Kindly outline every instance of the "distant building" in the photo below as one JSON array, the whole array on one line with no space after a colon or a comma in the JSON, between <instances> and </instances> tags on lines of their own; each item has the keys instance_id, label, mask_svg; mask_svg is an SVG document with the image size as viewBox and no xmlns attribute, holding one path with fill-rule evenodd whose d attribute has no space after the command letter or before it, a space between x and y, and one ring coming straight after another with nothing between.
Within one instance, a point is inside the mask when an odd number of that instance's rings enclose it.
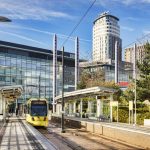
<instances>
[{"instance_id":1,"label":"distant building","mask_svg":"<svg viewBox=\"0 0 150 150\"><path fill-rule=\"evenodd\" d=\"M105 63L110 62L111 64L112 60L115 60L115 43L117 40L119 44L118 53L118 61L121 61L122 59L122 42L120 38L120 28L118 24L119 19L118 18L114 16L109 14L108 12L103 12L105 13L100 14L98 18L94 21L93 30L93 61L99 61Z\"/></svg>"},{"instance_id":2,"label":"distant building","mask_svg":"<svg viewBox=\"0 0 150 150\"><path fill-rule=\"evenodd\" d=\"M122 61L122 41L120 38L120 28L118 24L119 19L118 18L114 16L109 14L108 12L104 12L94 21L93 30L93 57L92 62L81 62L79 66L80 66L80 72L85 71L91 72L102 71L104 74L104 80L107 81L115 81L115 42L118 41L118 85L122 88L126 88L128 85L130 78L132 78L133 74L133 67L132 63Z\"/></svg>"},{"instance_id":3,"label":"distant building","mask_svg":"<svg viewBox=\"0 0 150 150\"><path fill-rule=\"evenodd\" d=\"M115 81L115 64L113 63L111 64L99 62L81 62L80 65L80 71L82 72L83 70L89 72L90 72L103 71L104 73L104 77L105 81ZM129 82L130 78L132 78L132 72L133 72L132 68L132 64L127 62L122 62L124 61L120 62L119 67L119 77L118 82L121 83L120 85L122 85L122 82L125 83L125 82ZM129 84L127 84L125 85L124 83L125 86Z\"/></svg>"},{"instance_id":4,"label":"distant building","mask_svg":"<svg viewBox=\"0 0 150 150\"><path fill-rule=\"evenodd\" d=\"M133 47L129 47L125 49L125 61L127 62L134 63L134 58L133 60L134 56L134 45ZM139 60L137 61L142 62L144 58L144 44L142 45L137 45L136 54L136 60Z\"/></svg>"}]
</instances>

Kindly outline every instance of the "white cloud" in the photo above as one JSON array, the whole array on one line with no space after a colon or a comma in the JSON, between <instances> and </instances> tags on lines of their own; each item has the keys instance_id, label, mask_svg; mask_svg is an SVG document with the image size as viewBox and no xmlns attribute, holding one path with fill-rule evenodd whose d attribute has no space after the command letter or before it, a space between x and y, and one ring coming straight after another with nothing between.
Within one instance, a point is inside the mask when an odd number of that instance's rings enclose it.
<instances>
[{"instance_id":1,"label":"white cloud","mask_svg":"<svg viewBox=\"0 0 150 150\"><path fill-rule=\"evenodd\" d=\"M68 35L56 33L43 30L39 29L41 30L35 28L22 26L23 25L9 24L0 24L0 28L8 28L6 29L10 28L14 29L27 30L35 32L37 32L45 34L52 36L54 36L54 34L56 34L58 38L65 39L69 38L68 37ZM80 38L80 40L79 38L80 42L90 42L92 41L88 39L84 39ZM76 37L71 36L68 40L70 40L74 41ZM5 33L8 34L8 33L9 32ZM18 36L19 38L19 35Z\"/></svg>"},{"instance_id":2,"label":"white cloud","mask_svg":"<svg viewBox=\"0 0 150 150\"><path fill-rule=\"evenodd\" d=\"M131 5L139 3L150 3L150 0L112 0L113 2L120 3L127 5ZM98 0L101 5L104 5L104 3L108 3L109 2L110 4L110 0Z\"/></svg>"},{"instance_id":3,"label":"white cloud","mask_svg":"<svg viewBox=\"0 0 150 150\"><path fill-rule=\"evenodd\" d=\"M150 30L144 30L143 32L144 36L146 34L150 34Z\"/></svg>"},{"instance_id":4,"label":"white cloud","mask_svg":"<svg viewBox=\"0 0 150 150\"><path fill-rule=\"evenodd\" d=\"M131 17L128 17L124 18L125 20L136 21L140 21L140 19L139 18Z\"/></svg>"},{"instance_id":5,"label":"white cloud","mask_svg":"<svg viewBox=\"0 0 150 150\"><path fill-rule=\"evenodd\" d=\"M125 26L121 26L121 29L126 30L131 32L135 30L134 29L130 27Z\"/></svg>"},{"instance_id":6,"label":"white cloud","mask_svg":"<svg viewBox=\"0 0 150 150\"><path fill-rule=\"evenodd\" d=\"M142 0L143 3L150 3L150 0Z\"/></svg>"},{"instance_id":7,"label":"white cloud","mask_svg":"<svg viewBox=\"0 0 150 150\"><path fill-rule=\"evenodd\" d=\"M4 31L0 31L0 33L8 34L9 35L14 36L18 38L19 38L33 42L37 43L41 45L48 46L46 44L41 42L28 37L18 34Z\"/></svg>"},{"instance_id":8,"label":"white cloud","mask_svg":"<svg viewBox=\"0 0 150 150\"><path fill-rule=\"evenodd\" d=\"M49 20L53 18L62 18L71 19L72 17L72 16L66 13L59 11L57 11L53 10L52 3L52 2L44 0L27 0L23 2L23 0L17 0L13 1L9 0L1 0L0 9L0 14L8 17L12 19L25 19L42 20Z\"/></svg>"}]
</instances>

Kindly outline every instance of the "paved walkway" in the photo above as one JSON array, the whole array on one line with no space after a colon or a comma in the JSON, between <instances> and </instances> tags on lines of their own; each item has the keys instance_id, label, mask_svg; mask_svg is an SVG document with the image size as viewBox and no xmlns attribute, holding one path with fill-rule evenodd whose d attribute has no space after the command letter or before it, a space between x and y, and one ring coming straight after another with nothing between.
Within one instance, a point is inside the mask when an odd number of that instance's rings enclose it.
<instances>
[{"instance_id":1,"label":"paved walkway","mask_svg":"<svg viewBox=\"0 0 150 150\"><path fill-rule=\"evenodd\" d=\"M47 150L51 149L52 150L56 150L57 148L51 143L41 134L34 128L32 126L17 118L14 117L10 119L6 126L6 129L4 133L0 147L0 150L30 150L34 149L41 150Z\"/></svg>"}]
</instances>

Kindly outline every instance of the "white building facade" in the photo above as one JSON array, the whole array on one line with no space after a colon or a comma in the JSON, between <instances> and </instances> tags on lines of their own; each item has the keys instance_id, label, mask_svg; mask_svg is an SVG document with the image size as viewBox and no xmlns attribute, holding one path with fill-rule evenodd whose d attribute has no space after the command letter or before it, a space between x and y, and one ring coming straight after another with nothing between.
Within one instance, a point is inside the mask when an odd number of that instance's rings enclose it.
<instances>
[{"instance_id":1,"label":"white building facade","mask_svg":"<svg viewBox=\"0 0 150 150\"><path fill-rule=\"evenodd\" d=\"M116 17L111 15L107 12L105 12L101 14L100 15L94 22L93 29L93 61L99 61L105 63L111 63L113 59L114 61L115 59L115 43L117 40L119 44L118 47L118 60L121 61L122 55L121 51L122 47L122 42L120 38L120 28L118 24L119 19Z\"/></svg>"}]
</instances>

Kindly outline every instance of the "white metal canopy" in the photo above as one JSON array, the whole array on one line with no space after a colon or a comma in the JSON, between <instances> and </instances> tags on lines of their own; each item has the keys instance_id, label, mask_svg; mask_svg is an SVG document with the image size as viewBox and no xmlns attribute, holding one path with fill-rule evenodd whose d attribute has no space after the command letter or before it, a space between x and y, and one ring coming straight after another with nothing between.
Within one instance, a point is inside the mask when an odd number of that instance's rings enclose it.
<instances>
[{"instance_id":1,"label":"white metal canopy","mask_svg":"<svg viewBox=\"0 0 150 150\"><path fill-rule=\"evenodd\" d=\"M16 99L21 96L21 95L23 91L23 89L21 85L16 85L12 86L6 86L0 87L0 92L2 95L4 97L8 100L12 101Z\"/></svg>"},{"instance_id":2,"label":"white metal canopy","mask_svg":"<svg viewBox=\"0 0 150 150\"><path fill-rule=\"evenodd\" d=\"M96 87L95 87L84 89L74 91L70 92L68 92L64 93L64 96L65 100L69 99L73 97L75 98L76 97L81 98L89 96L96 96L102 94L115 94L113 93L117 92L117 90L110 88L102 87L98 86ZM62 95L57 96L55 97L55 101L60 101L62 99Z\"/></svg>"}]
</instances>

